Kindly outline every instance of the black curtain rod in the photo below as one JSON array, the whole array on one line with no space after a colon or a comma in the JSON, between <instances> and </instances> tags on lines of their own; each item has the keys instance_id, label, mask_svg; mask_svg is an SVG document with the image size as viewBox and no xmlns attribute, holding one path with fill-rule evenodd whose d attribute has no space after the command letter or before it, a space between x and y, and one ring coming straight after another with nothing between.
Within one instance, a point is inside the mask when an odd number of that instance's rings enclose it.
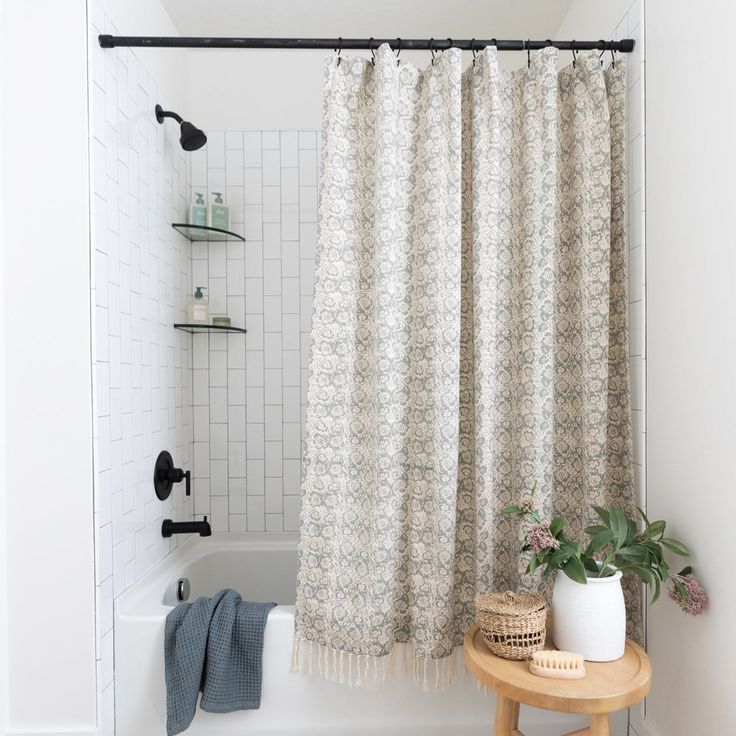
<instances>
[{"instance_id":1,"label":"black curtain rod","mask_svg":"<svg viewBox=\"0 0 736 736\"><path fill-rule=\"evenodd\" d=\"M125 47L166 48L208 48L231 49L259 48L288 49L342 49L346 50L375 49L386 42L395 50L442 50L453 47L465 50L480 50L487 46L494 46L501 51L537 50L551 46L561 50L607 50L628 53L633 51L635 42L632 38L618 41L559 41L545 40L539 41L483 39L399 39L371 38L367 39L329 38L265 38L119 36L102 34L98 36L100 46L104 48Z\"/></svg>"}]
</instances>

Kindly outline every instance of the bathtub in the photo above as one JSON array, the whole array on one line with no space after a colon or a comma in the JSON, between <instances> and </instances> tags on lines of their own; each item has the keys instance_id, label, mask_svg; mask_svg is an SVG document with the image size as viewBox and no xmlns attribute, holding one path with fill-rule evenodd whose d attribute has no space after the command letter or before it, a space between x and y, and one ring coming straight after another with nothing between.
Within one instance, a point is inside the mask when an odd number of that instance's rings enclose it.
<instances>
[{"instance_id":1,"label":"bathtub","mask_svg":"<svg viewBox=\"0 0 736 736\"><path fill-rule=\"evenodd\" d=\"M189 601L230 586L248 600L275 600L278 604L269 614L264 640L262 704L260 710L213 715L199 710L187 733L193 736L339 736L380 734L384 736L486 736L490 732L494 700L464 671L453 686L441 692L422 692L400 673L380 690L351 689L311 675L291 672L296 574L296 535L229 534L188 540L116 600L114 613L116 736L164 736L166 715L163 648L164 618L177 602L176 593L178 579L188 578L191 585ZM526 736L545 733L545 727L562 730L579 725L580 721L523 708L523 723Z\"/></svg>"}]
</instances>

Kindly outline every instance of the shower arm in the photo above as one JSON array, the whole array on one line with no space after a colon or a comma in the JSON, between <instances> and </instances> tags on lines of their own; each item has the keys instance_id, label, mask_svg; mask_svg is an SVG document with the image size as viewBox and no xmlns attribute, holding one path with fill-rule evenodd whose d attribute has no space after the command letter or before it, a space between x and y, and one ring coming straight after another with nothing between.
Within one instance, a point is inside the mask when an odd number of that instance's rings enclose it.
<instances>
[{"instance_id":1,"label":"shower arm","mask_svg":"<svg viewBox=\"0 0 736 736\"><path fill-rule=\"evenodd\" d=\"M493 46L500 51L522 51L538 50L548 47L573 51L592 50L631 53L636 45L634 39L586 41L521 40L479 39L425 39L377 38L359 39L337 38L277 38L205 37L116 36L103 33L97 37L101 48L130 47L159 48L192 48L265 49L315 49L374 50L384 43L397 50L428 50L441 51L452 47L464 50L478 51L487 46Z\"/></svg>"},{"instance_id":2,"label":"shower arm","mask_svg":"<svg viewBox=\"0 0 736 736\"><path fill-rule=\"evenodd\" d=\"M183 123L183 118L176 113L172 111L164 111L161 106L157 104L155 108L155 115L158 123L163 123L165 118L172 118L176 120L179 124Z\"/></svg>"}]
</instances>

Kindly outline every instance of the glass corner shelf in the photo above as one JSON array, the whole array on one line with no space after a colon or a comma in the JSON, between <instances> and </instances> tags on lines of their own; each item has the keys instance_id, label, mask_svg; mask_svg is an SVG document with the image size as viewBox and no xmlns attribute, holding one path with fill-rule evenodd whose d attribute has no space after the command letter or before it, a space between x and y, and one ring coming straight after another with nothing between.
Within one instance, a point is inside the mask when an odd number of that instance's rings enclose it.
<instances>
[{"instance_id":1,"label":"glass corner shelf","mask_svg":"<svg viewBox=\"0 0 736 736\"><path fill-rule=\"evenodd\" d=\"M193 225L185 223L172 223L172 227L178 232L191 241L207 241L211 242L224 241L239 241L244 242L246 238L235 232L207 226Z\"/></svg>"},{"instance_id":2,"label":"glass corner shelf","mask_svg":"<svg viewBox=\"0 0 736 736\"><path fill-rule=\"evenodd\" d=\"M240 333L244 334L248 331L244 328L230 326L226 326L207 324L209 325L197 324L175 323L174 328L185 331L191 334L212 333Z\"/></svg>"}]
</instances>

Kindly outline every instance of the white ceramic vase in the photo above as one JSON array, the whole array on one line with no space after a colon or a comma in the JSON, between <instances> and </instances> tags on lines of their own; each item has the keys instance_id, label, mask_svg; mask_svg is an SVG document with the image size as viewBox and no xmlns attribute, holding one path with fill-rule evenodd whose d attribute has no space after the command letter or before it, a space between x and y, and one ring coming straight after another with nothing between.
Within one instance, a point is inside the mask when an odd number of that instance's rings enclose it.
<instances>
[{"instance_id":1,"label":"white ceramic vase","mask_svg":"<svg viewBox=\"0 0 736 736\"><path fill-rule=\"evenodd\" d=\"M560 570L556 577L552 599L552 630L553 642L558 649L579 653L585 660L602 662L616 660L624 655L626 632L626 614L621 582L622 573L618 571L611 577L589 577L585 585L572 580Z\"/></svg>"}]
</instances>

